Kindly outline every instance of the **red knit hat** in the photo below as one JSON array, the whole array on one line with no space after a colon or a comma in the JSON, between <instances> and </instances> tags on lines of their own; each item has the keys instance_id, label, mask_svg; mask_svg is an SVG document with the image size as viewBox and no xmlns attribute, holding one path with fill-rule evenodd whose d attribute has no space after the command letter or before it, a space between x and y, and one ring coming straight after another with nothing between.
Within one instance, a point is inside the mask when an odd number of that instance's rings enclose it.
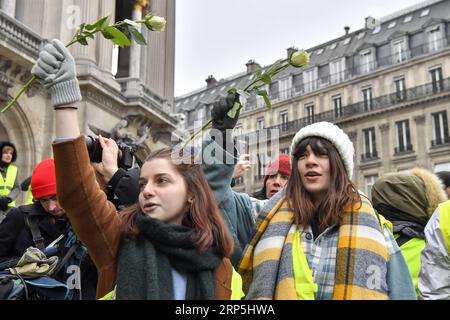
<instances>
[{"instance_id":1,"label":"red knit hat","mask_svg":"<svg viewBox=\"0 0 450 320\"><path fill-rule=\"evenodd\" d=\"M290 156L287 154L279 154L276 158L270 162L266 170L264 177L264 184L265 184L269 176L272 175L279 173L289 176L291 175L291 163Z\"/></svg>"},{"instance_id":2,"label":"red knit hat","mask_svg":"<svg viewBox=\"0 0 450 320\"><path fill-rule=\"evenodd\" d=\"M37 164L32 173L31 182L31 191L34 199L36 200L40 199L44 197L52 196L56 195L56 181L54 161L53 159L46 159Z\"/></svg>"}]
</instances>

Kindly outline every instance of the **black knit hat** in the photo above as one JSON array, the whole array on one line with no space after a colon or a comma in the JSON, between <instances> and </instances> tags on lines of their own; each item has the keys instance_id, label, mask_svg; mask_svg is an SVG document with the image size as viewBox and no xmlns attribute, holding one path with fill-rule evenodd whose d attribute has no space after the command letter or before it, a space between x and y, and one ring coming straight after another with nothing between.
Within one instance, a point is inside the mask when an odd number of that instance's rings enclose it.
<instances>
[{"instance_id":1,"label":"black knit hat","mask_svg":"<svg viewBox=\"0 0 450 320\"><path fill-rule=\"evenodd\" d=\"M436 174L442 181L446 188L450 186L450 172L448 171L440 171L442 172L437 172Z\"/></svg>"},{"instance_id":2,"label":"black knit hat","mask_svg":"<svg viewBox=\"0 0 450 320\"><path fill-rule=\"evenodd\" d=\"M14 150L11 163L15 162L17 158L17 150L14 144L8 141L2 141L4 142L0 142L0 150L1 154L3 152L3 148L6 146L12 147Z\"/></svg>"}]
</instances>

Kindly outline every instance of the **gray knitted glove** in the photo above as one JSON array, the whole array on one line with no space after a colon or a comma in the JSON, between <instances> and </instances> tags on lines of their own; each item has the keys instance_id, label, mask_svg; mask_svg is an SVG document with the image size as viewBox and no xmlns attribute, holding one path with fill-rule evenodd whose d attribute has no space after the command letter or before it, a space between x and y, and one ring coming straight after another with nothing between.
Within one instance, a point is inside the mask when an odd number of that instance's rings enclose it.
<instances>
[{"instance_id":1,"label":"gray knitted glove","mask_svg":"<svg viewBox=\"0 0 450 320\"><path fill-rule=\"evenodd\" d=\"M82 99L77 78L76 77L76 71L74 59L68 50L58 39L54 39L43 48L39 54L39 57L32 69L31 73L41 80L41 82L49 91L52 103L55 109L62 105L72 104Z\"/></svg>"}]
</instances>

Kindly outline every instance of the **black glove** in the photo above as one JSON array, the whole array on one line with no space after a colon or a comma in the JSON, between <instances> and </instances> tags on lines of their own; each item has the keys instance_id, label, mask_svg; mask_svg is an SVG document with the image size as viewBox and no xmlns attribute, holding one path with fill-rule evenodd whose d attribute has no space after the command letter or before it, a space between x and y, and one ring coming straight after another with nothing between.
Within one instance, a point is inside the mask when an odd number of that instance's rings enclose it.
<instances>
[{"instance_id":1,"label":"black glove","mask_svg":"<svg viewBox=\"0 0 450 320\"><path fill-rule=\"evenodd\" d=\"M239 97L238 95L232 93L228 93L227 97L221 97L213 103L213 107L211 112L212 118L212 128L225 132L225 130L234 128L238 120L239 116L239 110L236 114L235 118L230 118L227 114L229 110L233 107L235 101L238 101Z\"/></svg>"},{"instance_id":2,"label":"black glove","mask_svg":"<svg viewBox=\"0 0 450 320\"><path fill-rule=\"evenodd\" d=\"M0 196L0 210L5 211L8 209L8 203L10 202L8 197L4 196Z\"/></svg>"}]
</instances>

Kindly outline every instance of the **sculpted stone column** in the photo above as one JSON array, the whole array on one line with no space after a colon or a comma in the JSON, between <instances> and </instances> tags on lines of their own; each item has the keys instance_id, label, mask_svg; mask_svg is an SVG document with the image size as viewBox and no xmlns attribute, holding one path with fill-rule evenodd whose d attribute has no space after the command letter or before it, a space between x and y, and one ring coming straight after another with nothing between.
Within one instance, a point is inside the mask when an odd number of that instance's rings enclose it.
<instances>
[{"instance_id":1,"label":"sculpted stone column","mask_svg":"<svg viewBox=\"0 0 450 320\"><path fill-rule=\"evenodd\" d=\"M141 46L133 41L132 42L130 54L129 75L132 78L140 78L141 51ZM141 20L143 17L143 10L147 4L148 0L137 0L134 4L132 15L132 20ZM141 23L136 28L140 33L142 29Z\"/></svg>"},{"instance_id":2,"label":"sculpted stone column","mask_svg":"<svg viewBox=\"0 0 450 320\"><path fill-rule=\"evenodd\" d=\"M98 53L98 63L99 69L107 75L107 76L111 76L112 66L112 52L113 44L112 42L102 38L101 36L98 36L99 40L97 43ZM111 14L114 19L115 9L115 0L103 0L101 3L101 9L100 7L99 17L103 17Z\"/></svg>"},{"instance_id":3,"label":"sculpted stone column","mask_svg":"<svg viewBox=\"0 0 450 320\"><path fill-rule=\"evenodd\" d=\"M89 65L95 64L97 63L96 54L96 46L92 45L85 46L79 45L75 45L69 48L77 62L78 71L80 75L82 74L89 73ZM73 5L79 6L80 12L80 16L83 22L95 22L99 17L99 0L75 0Z\"/></svg>"},{"instance_id":4,"label":"sculpted stone column","mask_svg":"<svg viewBox=\"0 0 450 320\"><path fill-rule=\"evenodd\" d=\"M16 2L15 0L3 0L1 1L0 2L0 10L4 11L6 14L14 18L15 14Z\"/></svg>"}]
</instances>

